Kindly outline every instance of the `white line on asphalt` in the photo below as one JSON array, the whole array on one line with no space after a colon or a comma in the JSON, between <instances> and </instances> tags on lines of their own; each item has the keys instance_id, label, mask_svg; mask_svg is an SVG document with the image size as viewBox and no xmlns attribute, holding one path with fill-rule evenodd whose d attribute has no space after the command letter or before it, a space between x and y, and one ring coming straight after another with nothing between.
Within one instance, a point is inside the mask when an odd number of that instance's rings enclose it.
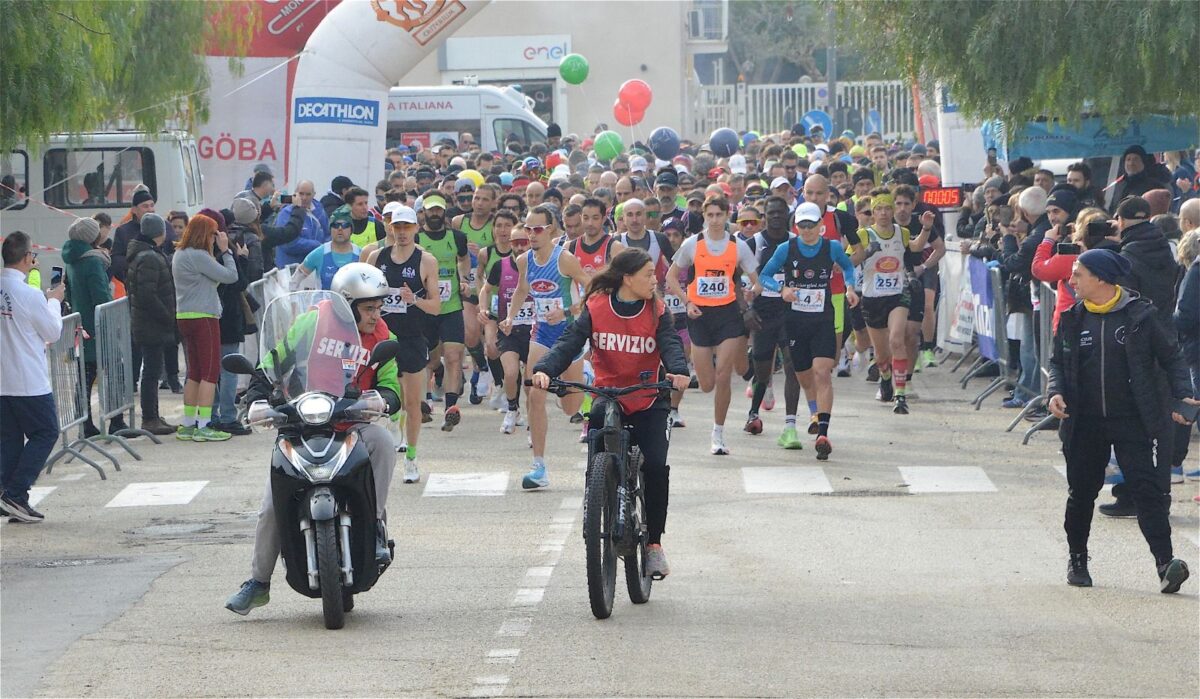
<instances>
[{"instance_id":1,"label":"white line on asphalt","mask_svg":"<svg viewBox=\"0 0 1200 699\"><path fill-rule=\"evenodd\" d=\"M583 500L582 496L571 496L563 498L560 509L567 510L577 510L582 504Z\"/></svg>"},{"instance_id":2,"label":"white line on asphalt","mask_svg":"<svg viewBox=\"0 0 1200 699\"><path fill-rule=\"evenodd\" d=\"M504 692L509 680L508 676L498 675L496 676L487 676L475 678L475 685L472 690L470 697L496 697L501 696Z\"/></svg>"},{"instance_id":3,"label":"white line on asphalt","mask_svg":"<svg viewBox=\"0 0 1200 699\"><path fill-rule=\"evenodd\" d=\"M423 496L428 497L454 497L459 496L478 497L503 496L508 488L509 472L451 474L429 474Z\"/></svg>"},{"instance_id":4,"label":"white line on asphalt","mask_svg":"<svg viewBox=\"0 0 1200 699\"><path fill-rule=\"evenodd\" d=\"M1058 471L1063 478L1066 479L1066 469L1065 464L1061 463L1056 463L1054 467L1056 471ZM1106 492L1110 493L1114 485L1110 483L1106 483L1102 488L1102 492Z\"/></svg>"},{"instance_id":5,"label":"white line on asphalt","mask_svg":"<svg viewBox=\"0 0 1200 699\"><path fill-rule=\"evenodd\" d=\"M540 603L544 595L545 591L545 587L525 587L518 588L510 605L513 607L535 607Z\"/></svg>"},{"instance_id":6,"label":"white line on asphalt","mask_svg":"<svg viewBox=\"0 0 1200 699\"><path fill-rule=\"evenodd\" d=\"M173 482L132 483L119 492L106 506L107 508L126 507L172 505L186 505L197 496L209 481L178 481Z\"/></svg>"},{"instance_id":7,"label":"white line on asphalt","mask_svg":"<svg viewBox=\"0 0 1200 699\"><path fill-rule=\"evenodd\" d=\"M493 649L489 651L487 661L490 664L514 664L520 653L520 648L504 648L502 649Z\"/></svg>"},{"instance_id":8,"label":"white line on asphalt","mask_svg":"<svg viewBox=\"0 0 1200 699\"><path fill-rule=\"evenodd\" d=\"M899 470L903 479L909 486L908 491L914 493L950 493L973 492L995 492L996 488L981 468L972 466L958 467L934 466L921 466L907 467L901 466Z\"/></svg>"},{"instance_id":9,"label":"white line on asphalt","mask_svg":"<svg viewBox=\"0 0 1200 699\"><path fill-rule=\"evenodd\" d=\"M526 578L536 578L547 579L553 574L553 566L535 566L527 569Z\"/></svg>"},{"instance_id":10,"label":"white line on asphalt","mask_svg":"<svg viewBox=\"0 0 1200 699\"><path fill-rule=\"evenodd\" d=\"M496 636L507 637L523 637L529 632L533 619L526 617L514 618L505 620L501 625Z\"/></svg>"},{"instance_id":11,"label":"white line on asphalt","mask_svg":"<svg viewBox=\"0 0 1200 699\"><path fill-rule=\"evenodd\" d=\"M69 481L75 481L82 480L88 474L82 473L75 473L60 477L58 480L66 482Z\"/></svg>"},{"instance_id":12,"label":"white line on asphalt","mask_svg":"<svg viewBox=\"0 0 1200 699\"><path fill-rule=\"evenodd\" d=\"M31 487L29 492L28 501L30 507L35 507L47 496L57 488L54 486L42 486L40 487ZM86 474L78 474L81 476Z\"/></svg>"},{"instance_id":13,"label":"white line on asphalt","mask_svg":"<svg viewBox=\"0 0 1200 699\"><path fill-rule=\"evenodd\" d=\"M832 493L832 488L822 468L813 466L791 466L789 467L742 467L742 474L745 493L765 493L769 494L792 493Z\"/></svg>"}]
</instances>

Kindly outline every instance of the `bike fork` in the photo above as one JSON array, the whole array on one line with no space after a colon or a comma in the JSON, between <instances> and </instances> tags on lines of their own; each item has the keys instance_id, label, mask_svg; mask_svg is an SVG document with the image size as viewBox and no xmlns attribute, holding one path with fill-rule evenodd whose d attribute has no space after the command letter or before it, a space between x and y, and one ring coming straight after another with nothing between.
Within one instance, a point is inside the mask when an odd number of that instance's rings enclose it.
<instances>
[{"instance_id":1,"label":"bike fork","mask_svg":"<svg viewBox=\"0 0 1200 699\"><path fill-rule=\"evenodd\" d=\"M315 535L311 520L306 517L302 517L300 521L300 528L304 536L306 553L307 567L307 573L309 588L313 590L319 590L317 555L315 540Z\"/></svg>"},{"instance_id":2,"label":"bike fork","mask_svg":"<svg viewBox=\"0 0 1200 699\"><path fill-rule=\"evenodd\" d=\"M345 585L348 587L353 585L353 574L350 542L351 522L351 518L349 514L343 512L338 515L338 526L341 534L340 541L342 552L342 565L341 570Z\"/></svg>"}]
</instances>

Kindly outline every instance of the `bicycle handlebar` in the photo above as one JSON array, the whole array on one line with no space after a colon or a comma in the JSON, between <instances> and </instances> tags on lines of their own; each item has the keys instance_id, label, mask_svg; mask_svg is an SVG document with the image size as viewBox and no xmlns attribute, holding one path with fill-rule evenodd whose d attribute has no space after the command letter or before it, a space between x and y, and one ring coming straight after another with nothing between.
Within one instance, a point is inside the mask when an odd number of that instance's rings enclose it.
<instances>
[{"instance_id":1,"label":"bicycle handlebar","mask_svg":"<svg viewBox=\"0 0 1200 699\"><path fill-rule=\"evenodd\" d=\"M673 390L673 384L669 381L662 381L650 383L644 383L622 388L612 387L600 387L583 383L579 383L550 378L550 384L546 390L561 396L572 390L580 392L591 392L611 400L641 390ZM534 387L532 380L524 379L524 385L528 387Z\"/></svg>"}]
</instances>

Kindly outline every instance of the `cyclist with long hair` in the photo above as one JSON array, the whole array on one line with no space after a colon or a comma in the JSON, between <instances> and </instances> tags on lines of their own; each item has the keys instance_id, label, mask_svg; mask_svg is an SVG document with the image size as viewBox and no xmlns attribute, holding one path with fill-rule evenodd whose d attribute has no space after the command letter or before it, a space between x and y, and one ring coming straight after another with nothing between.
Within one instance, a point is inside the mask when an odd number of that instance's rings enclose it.
<instances>
[{"instance_id":1,"label":"cyclist with long hair","mask_svg":"<svg viewBox=\"0 0 1200 699\"><path fill-rule=\"evenodd\" d=\"M690 380L686 356L665 303L656 295L655 265L649 254L639 248L629 248L617 254L588 284L581 313L545 355L534 366L532 380L535 387L546 389L552 378L564 373L590 340L596 387L626 387L660 380L664 373L676 392L686 389ZM661 544L667 516L669 481L667 459L670 431L670 400L652 389L623 396L619 400L633 442L642 453L648 536L646 556L648 572L659 579L670 572ZM605 401L599 398L593 406L589 423L600 426L604 421Z\"/></svg>"}]
</instances>

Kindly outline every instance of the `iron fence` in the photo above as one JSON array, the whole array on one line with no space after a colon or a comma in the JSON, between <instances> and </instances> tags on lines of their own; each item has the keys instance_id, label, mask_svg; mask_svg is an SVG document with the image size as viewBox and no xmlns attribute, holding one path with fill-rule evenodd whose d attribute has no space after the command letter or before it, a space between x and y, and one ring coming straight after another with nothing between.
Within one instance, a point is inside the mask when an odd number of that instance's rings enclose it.
<instances>
[{"instance_id":1,"label":"iron fence","mask_svg":"<svg viewBox=\"0 0 1200 699\"><path fill-rule=\"evenodd\" d=\"M95 315L98 395L99 399L99 412L97 416L102 433L94 438L102 441L117 443L139 461L143 459L129 444L126 437L147 436L157 445L162 442L149 432L135 427L137 403L135 392L135 378L133 374L131 339L131 315L128 296L95 307ZM119 430L114 434L108 433L110 417L126 416L126 428Z\"/></svg>"},{"instance_id":2,"label":"iron fence","mask_svg":"<svg viewBox=\"0 0 1200 699\"><path fill-rule=\"evenodd\" d=\"M67 433L73 428L80 428L88 420L90 409L87 398L82 346L84 335L79 312L63 317L62 331L57 341L48 345L46 351L47 366L58 420L58 425L62 446L47 459L45 472L49 474L58 460L65 456L79 459L96 470L101 479L106 479L106 474L101 465L80 451L81 447L93 447L112 462L116 470L120 470L119 464L113 456L80 434L76 439L71 440Z\"/></svg>"}]
</instances>

